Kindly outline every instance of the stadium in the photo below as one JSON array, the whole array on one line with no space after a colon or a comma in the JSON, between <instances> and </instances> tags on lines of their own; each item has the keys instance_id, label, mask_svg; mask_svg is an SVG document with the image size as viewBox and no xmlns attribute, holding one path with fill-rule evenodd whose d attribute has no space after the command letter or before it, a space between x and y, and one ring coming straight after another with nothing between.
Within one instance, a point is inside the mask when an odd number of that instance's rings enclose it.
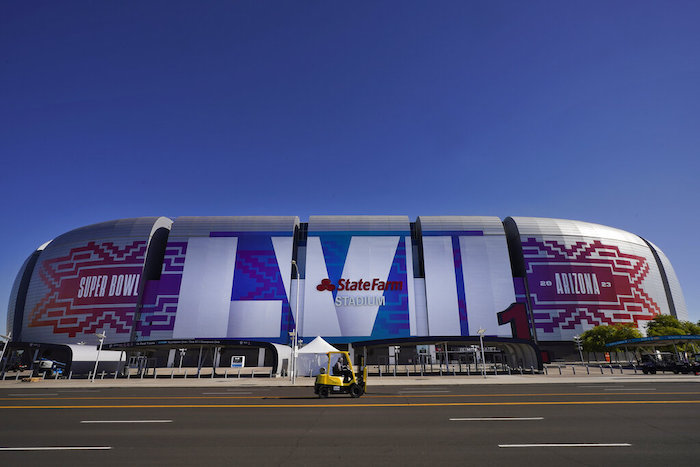
<instances>
[{"instance_id":1,"label":"stadium","mask_svg":"<svg viewBox=\"0 0 700 467\"><path fill-rule=\"evenodd\" d=\"M301 345L319 336L336 347L366 355L368 363L411 363L431 361L475 361L480 337L489 351L488 360L513 366L541 368L544 362L576 353L572 338L599 324L632 323L640 329L658 313L689 319L680 284L668 259L656 245L632 233L592 223L548 218L465 216L419 216L414 222L406 216L310 216L307 223L294 216L234 216L230 217L148 217L116 220L78 228L57 237L30 254L18 273L12 289L7 316L7 329L13 333L8 353L31 362L44 358L71 362L82 346L95 348L98 333L104 333L105 348L121 352L130 365L162 366L187 365L228 367L232 357L245 357L245 365L272 367L275 374L286 374L296 330Z\"/></svg>"}]
</instances>

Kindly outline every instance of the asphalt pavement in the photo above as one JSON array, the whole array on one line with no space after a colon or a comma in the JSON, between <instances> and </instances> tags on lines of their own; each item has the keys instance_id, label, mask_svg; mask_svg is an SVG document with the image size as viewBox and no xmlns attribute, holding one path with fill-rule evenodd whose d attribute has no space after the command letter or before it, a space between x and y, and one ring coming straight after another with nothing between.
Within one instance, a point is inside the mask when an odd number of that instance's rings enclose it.
<instances>
[{"instance_id":1,"label":"asphalt pavement","mask_svg":"<svg viewBox=\"0 0 700 467\"><path fill-rule=\"evenodd\" d=\"M700 377L674 375L638 376L559 377L506 375L474 378L376 378L369 380L368 393L357 400L341 395L322 400L314 396L308 379L299 379L296 386L275 378L198 381L161 382L157 387L126 385L113 387L122 380L106 382L48 381L41 383L4 382L0 384L0 465L11 465L307 465L320 462L343 465L523 465L696 465L700 439Z\"/></svg>"}]
</instances>

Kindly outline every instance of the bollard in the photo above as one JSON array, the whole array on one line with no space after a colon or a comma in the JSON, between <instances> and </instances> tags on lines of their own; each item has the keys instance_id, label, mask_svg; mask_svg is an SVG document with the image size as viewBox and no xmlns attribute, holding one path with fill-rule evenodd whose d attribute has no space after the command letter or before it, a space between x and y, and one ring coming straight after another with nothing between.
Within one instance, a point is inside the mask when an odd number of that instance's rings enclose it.
<instances>
[{"instance_id":1,"label":"bollard","mask_svg":"<svg viewBox=\"0 0 700 467\"><path fill-rule=\"evenodd\" d=\"M559 371L559 375L562 375L561 366L559 365L557 366Z\"/></svg>"},{"instance_id":2,"label":"bollard","mask_svg":"<svg viewBox=\"0 0 700 467\"><path fill-rule=\"evenodd\" d=\"M610 371L610 373L613 374L613 368L611 364L609 365Z\"/></svg>"},{"instance_id":3,"label":"bollard","mask_svg":"<svg viewBox=\"0 0 700 467\"><path fill-rule=\"evenodd\" d=\"M154 374L153 378L156 379L157 379L157 370L159 369L155 368L154 369Z\"/></svg>"},{"instance_id":4,"label":"bollard","mask_svg":"<svg viewBox=\"0 0 700 467\"><path fill-rule=\"evenodd\" d=\"M576 365L572 365L573 376L574 375L576 375L575 366Z\"/></svg>"},{"instance_id":5,"label":"bollard","mask_svg":"<svg viewBox=\"0 0 700 467\"><path fill-rule=\"evenodd\" d=\"M523 370L521 366L520 365L519 370L521 375L523 375Z\"/></svg>"},{"instance_id":6,"label":"bollard","mask_svg":"<svg viewBox=\"0 0 700 467\"><path fill-rule=\"evenodd\" d=\"M637 374L636 365L632 364L633 370L635 375Z\"/></svg>"},{"instance_id":7,"label":"bollard","mask_svg":"<svg viewBox=\"0 0 700 467\"><path fill-rule=\"evenodd\" d=\"M599 365L601 376L603 373L603 368L602 364L600 365Z\"/></svg>"},{"instance_id":8,"label":"bollard","mask_svg":"<svg viewBox=\"0 0 700 467\"><path fill-rule=\"evenodd\" d=\"M379 377L381 378L382 376L381 365L378 365Z\"/></svg>"},{"instance_id":9,"label":"bollard","mask_svg":"<svg viewBox=\"0 0 700 467\"><path fill-rule=\"evenodd\" d=\"M442 365L440 364L439 368L439 372L440 376L443 376L442 369Z\"/></svg>"},{"instance_id":10,"label":"bollard","mask_svg":"<svg viewBox=\"0 0 700 467\"><path fill-rule=\"evenodd\" d=\"M424 367L425 366L421 365L421 370L420 372L422 378L424 374Z\"/></svg>"},{"instance_id":11,"label":"bollard","mask_svg":"<svg viewBox=\"0 0 700 467\"><path fill-rule=\"evenodd\" d=\"M174 379L174 368L172 368L170 378L173 379Z\"/></svg>"},{"instance_id":12,"label":"bollard","mask_svg":"<svg viewBox=\"0 0 700 467\"><path fill-rule=\"evenodd\" d=\"M103 380L105 375L105 371L104 369L101 375L101 378L99 378Z\"/></svg>"},{"instance_id":13,"label":"bollard","mask_svg":"<svg viewBox=\"0 0 700 467\"><path fill-rule=\"evenodd\" d=\"M229 369L226 369L225 374L225 379L227 379L228 375L228 373Z\"/></svg>"},{"instance_id":14,"label":"bollard","mask_svg":"<svg viewBox=\"0 0 700 467\"><path fill-rule=\"evenodd\" d=\"M470 376L470 365L467 365L467 375Z\"/></svg>"},{"instance_id":15,"label":"bollard","mask_svg":"<svg viewBox=\"0 0 700 467\"><path fill-rule=\"evenodd\" d=\"M531 366L531 372L534 376L534 368L535 367Z\"/></svg>"},{"instance_id":16,"label":"bollard","mask_svg":"<svg viewBox=\"0 0 700 467\"><path fill-rule=\"evenodd\" d=\"M453 370L453 376L456 376L454 364L452 368Z\"/></svg>"},{"instance_id":17,"label":"bollard","mask_svg":"<svg viewBox=\"0 0 700 467\"><path fill-rule=\"evenodd\" d=\"M19 370L16 374L15 380L17 381L19 380L20 372Z\"/></svg>"},{"instance_id":18,"label":"bollard","mask_svg":"<svg viewBox=\"0 0 700 467\"><path fill-rule=\"evenodd\" d=\"M72 378L72 369L69 373L68 379L71 380Z\"/></svg>"},{"instance_id":19,"label":"bollard","mask_svg":"<svg viewBox=\"0 0 700 467\"><path fill-rule=\"evenodd\" d=\"M142 368L140 375L140 379L143 379L146 371L145 372L145 367L143 370Z\"/></svg>"},{"instance_id":20,"label":"bollard","mask_svg":"<svg viewBox=\"0 0 700 467\"><path fill-rule=\"evenodd\" d=\"M212 369L212 371L211 378L214 379L215 377L215 369Z\"/></svg>"},{"instance_id":21,"label":"bollard","mask_svg":"<svg viewBox=\"0 0 700 467\"><path fill-rule=\"evenodd\" d=\"M240 379L241 372L241 368L239 368L238 371L238 378Z\"/></svg>"},{"instance_id":22,"label":"bollard","mask_svg":"<svg viewBox=\"0 0 700 467\"><path fill-rule=\"evenodd\" d=\"M127 368L127 380L129 380L131 375L130 368Z\"/></svg>"},{"instance_id":23,"label":"bollard","mask_svg":"<svg viewBox=\"0 0 700 467\"><path fill-rule=\"evenodd\" d=\"M188 372L186 368L184 374L184 379L188 378L187 377L187 372Z\"/></svg>"},{"instance_id":24,"label":"bollard","mask_svg":"<svg viewBox=\"0 0 700 467\"><path fill-rule=\"evenodd\" d=\"M54 379L57 380L58 378L58 372L56 372L54 376Z\"/></svg>"},{"instance_id":25,"label":"bollard","mask_svg":"<svg viewBox=\"0 0 700 467\"><path fill-rule=\"evenodd\" d=\"M3 373L2 375L2 379L4 382L6 375L6 373Z\"/></svg>"},{"instance_id":26,"label":"bollard","mask_svg":"<svg viewBox=\"0 0 700 467\"><path fill-rule=\"evenodd\" d=\"M42 380L45 379L46 374L45 370L42 374Z\"/></svg>"},{"instance_id":27,"label":"bollard","mask_svg":"<svg viewBox=\"0 0 700 467\"><path fill-rule=\"evenodd\" d=\"M118 376L118 370L115 370L113 379L115 379L116 380Z\"/></svg>"},{"instance_id":28,"label":"bollard","mask_svg":"<svg viewBox=\"0 0 700 467\"><path fill-rule=\"evenodd\" d=\"M201 370L202 369L198 368L197 373L197 379L199 379L201 374Z\"/></svg>"},{"instance_id":29,"label":"bollard","mask_svg":"<svg viewBox=\"0 0 700 467\"><path fill-rule=\"evenodd\" d=\"M396 365L394 365L393 370L393 375L395 378L396 374Z\"/></svg>"},{"instance_id":30,"label":"bollard","mask_svg":"<svg viewBox=\"0 0 700 467\"><path fill-rule=\"evenodd\" d=\"M587 374L588 375L590 375L589 368L590 367L586 364L585 366Z\"/></svg>"},{"instance_id":31,"label":"bollard","mask_svg":"<svg viewBox=\"0 0 700 467\"><path fill-rule=\"evenodd\" d=\"M91 380L92 378L92 371L89 371L88 376L88 380Z\"/></svg>"},{"instance_id":32,"label":"bollard","mask_svg":"<svg viewBox=\"0 0 700 467\"><path fill-rule=\"evenodd\" d=\"M254 378L255 372L255 370L251 370L251 378Z\"/></svg>"},{"instance_id":33,"label":"bollard","mask_svg":"<svg viewBox=\"0 0 700 467\"><path fill-rule=\"evenodd\" d=\"M620 374L623 374L623 369L621 363L619 366L620 370Z\"/></svg>"},{"instance_id":34,"label":"bollard","mask_svg":"<svg viewBox=\"0 0 700 467\"><path fill-rule=\"evenodd\" d=\"M543 365L545 375L548 375L548 370L546 366L547 365Z\"/></svg>"},{"instance_id":35,"label":"bollard","mask_svg":"<svg viewBox=\"0 0 700 467\"><path fill-rule=\"evenodd\" d=\"M408 366L406 368L407 377L410 377L410 372Z\"/></svg>"}]
</instances>

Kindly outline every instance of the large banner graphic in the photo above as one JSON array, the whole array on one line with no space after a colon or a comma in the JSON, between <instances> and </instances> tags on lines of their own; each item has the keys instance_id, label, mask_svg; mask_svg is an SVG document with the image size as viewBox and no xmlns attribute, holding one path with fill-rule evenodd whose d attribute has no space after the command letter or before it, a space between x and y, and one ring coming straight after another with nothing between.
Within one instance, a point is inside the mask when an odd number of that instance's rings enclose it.
<instances>
[{"instance_id":1,"label":"large banner graphic","mask_svg":"<svg viewBox=\"0 0 700 467\"><path fill-rule=\"evenodd\" d=\"M650 264L648 259L642 256L624 252L621 246L605 243L599 240L577 241L570 245L560 240L526 237L522 244L536 329L539 337L548 340L568 340L575 334L597 325L621 323L633 323L638 326L662 312L657 299L644 285L650 273Z\"/></svg>"}]
</instances>

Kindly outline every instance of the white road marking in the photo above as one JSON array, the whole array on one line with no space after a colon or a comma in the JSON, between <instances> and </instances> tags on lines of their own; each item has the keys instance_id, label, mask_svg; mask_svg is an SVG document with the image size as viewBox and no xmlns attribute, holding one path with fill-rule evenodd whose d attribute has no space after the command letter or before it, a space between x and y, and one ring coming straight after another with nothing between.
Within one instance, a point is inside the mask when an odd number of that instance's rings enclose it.
<instances>
[{"instance_id":1,"label":"white road marking","mask_svg":"<svg viewBox=\"0 0 700 467\"><path fill-rule=\"evenodd\" d=\"M84 420L79 423L92 424L96 424L117 423L172 423L173 420Z\"/></svg>"},{"instance_id":2,"label":"white road marking","mask_svg":"<svg viewBox=\"0 0 700 467\"><path fill-rule=\"evenodd\" d=\"M89 393L98 392L101 390L97 389L88 389L86 390L60 390L59 393Z\"/></svg>"},{"instance_id":3,"label":"white road marking","mask_svg":"<svg viewBox=\"0 0 700 467\"><path fill-rule=\"evenodd\" d=\"M451 391L445 390L407 390L405 391L399 391L399 394L414 394L433 393L447 393Z\"/></svg>"},{"instance_id":4,"label":"white road marking","mask_svg":"<svg viewBox=\"0 0 700 467\"><path fill-rule=\"evenodd\" d=\"M543 420L545 417L478 417L476 418L450 418L449 421L520 421Z\"/></svg>"},{"instance_id":5,"label":"white road marking","mask_svg":"<svg viewBox=\"0 0 700 467\"><path fill-rule=\"evenodd\" d=\"M39 451L80 450L109 450L113 448L107 446L91 446L63 447L57 446L59 447L0 447L0 451Z\"/></svg>"},{"instance_id":6,"label":"white road marking","mask_svg":"<svg viewBox=\"0 0 700 467\"><path fill-rule=\"evenodd\" d=\"M228 392L206 392L201 394L206 395L237 395L248 394L252 394L252 392L240 392L230 391Z\"/></svg>"},{"instance_id":7,"label":"white road marking","mask_svg":"<svg viewBox=\"0 0 700 467\"><path fill-rule=\"evenodd\" d=\"M605 391L656 391L656 388L606 388Z\"/></svg>"},{"instance_id":8,"label":"white road marking","mask_svg":"<svg viewBox=\"0 0 700 467\"><path fill-rule=\"evenodd\" d=\"M17 393L13 394L8 394L8 396L20 397L35 396L56 396L59 394L57 393Z\"/></svg>"},{"instance_id":9,"label":"white road marking","mask_svg":"<svg viewBox=\"0 0 700 467\"><path fill-rule=\"evenodd\" d=\"M631 447L632 445L628 443L544 443L540 444L498 444L499 448L522 448L545 447Z\"/></svg>"}]
</instances>

